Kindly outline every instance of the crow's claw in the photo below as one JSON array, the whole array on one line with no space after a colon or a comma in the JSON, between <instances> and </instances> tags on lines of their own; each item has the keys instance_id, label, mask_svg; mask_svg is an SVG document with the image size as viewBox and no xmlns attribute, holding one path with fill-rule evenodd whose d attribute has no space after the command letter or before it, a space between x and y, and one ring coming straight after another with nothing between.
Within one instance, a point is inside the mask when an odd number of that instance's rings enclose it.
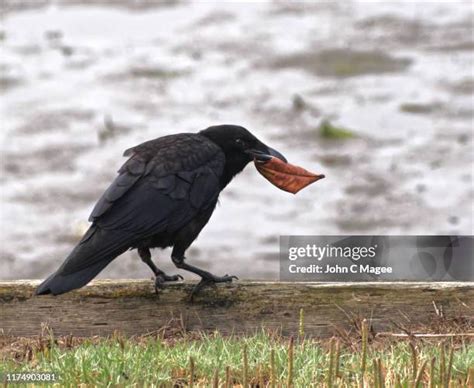
<instances>
[{"instance_id":1,"label":"crow's claw","mask_svg":"<svg viewBox=\"0 0 474 388\"><path fill-rule=\"evenodd\" d=\"M155 292L159 294L159 290L163 289L164 287L165 282L171 282L181 280L184 278L180 275L172 275L160 274L155 277Z\"/></svg>"},{"instance_id":2,"label":"crow's claw","mask_svg":"<svg viewBox=\"0 0 474 388\"><path fill-rule=\"evenodd\" d=\"M180 275L170 275L172 276L166 275L162 275L164 279L164 281L174 281L183 280L183 277Z\"/></svg>"},{"instance_id":3,"label":"crow's claw","mask_svg":"<svg viewBox=\"0 0 474 388\"><path fill-rule=\"evenodd\" d=\"M203 288L211 286L211 287L216 288L216 283L225 283L230 282L234 279L238 280L238 277L234 275L229 275L227 274L221 277L217 276L210 277L208 278L204 276L201 280L193 289L190 296L190 300L193 301L194 296L202 290Z\"/></svg>"}]
</instances>

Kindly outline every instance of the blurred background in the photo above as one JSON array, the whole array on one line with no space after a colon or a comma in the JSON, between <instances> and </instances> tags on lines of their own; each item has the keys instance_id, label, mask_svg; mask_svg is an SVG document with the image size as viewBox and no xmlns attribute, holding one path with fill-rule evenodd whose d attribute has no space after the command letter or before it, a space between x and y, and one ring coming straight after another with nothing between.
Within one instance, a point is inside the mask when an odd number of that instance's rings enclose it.
<instances>
[{"instance_id":1,"label":"blurred background","mask_svg":"<svg viewBox=\"0 0 474 388\"><path fill-rule=\"evenodd\" d=\"M121 155L125 149L149 139L176 132L194 132L214 124L231 123L243 125L268 144L281 151L293 163L327 176L295 196L275 189L250 166L225 191L211 221L187 254L189 262L220 274L231 273L243 278L278 278L279 235L400 234L473 234L473 7L471 2L395 2L339 1L302 3L294 2L208 2L123 0L115 1L2 1L0 29L1 221L0 279L42 278L57 268L85 231L90 210L124 160ZM102 272L101 277L151 277L151 273L134 252L127 252ZM154 250L154 259L168 272L175 273L167 251Z\"/></svg>"}]
</instances>

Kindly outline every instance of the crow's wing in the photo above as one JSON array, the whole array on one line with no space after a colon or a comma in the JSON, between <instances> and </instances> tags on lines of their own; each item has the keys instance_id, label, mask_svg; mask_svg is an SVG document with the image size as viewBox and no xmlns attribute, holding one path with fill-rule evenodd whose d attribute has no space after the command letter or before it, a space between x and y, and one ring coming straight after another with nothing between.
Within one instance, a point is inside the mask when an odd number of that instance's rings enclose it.
<instances>
[{"instance_id":1,"label":"crow's wing","mask_svg":"<svg viewBox=\"0 0 474 388\"><path fill-rule=\"evenodd\" d=\"M94 227L104 232L109 231L108 235L117 237L104 240L104 249L115 252L131 246L137 241L162 232L174 232L186 225L196 214L210 206L214 206L220 191L219 179L225 165L225 157L221 149L209 140L197 134L178 134L155 139L128 150L123 154L131 158L118 170L119 174L96 204L90 217ZM95 255L75 255L67 259L62 268L64 274L73 273L95 265L101 259L100 248ZM90 236L84 236L80 243L86 245L95 233L91 231ZM100 241L93 242L100 247Z\"/></svg>"},{"instance_id":2,"label":"crow's wing","mask_svg":"<svg viewBox=\"0 0 474 388\"><path fill-rule=\"evenodd\" d=\"M183 196L183 186L178 185L174 187L175 177L191 184L199 169L201 168L219 177L222 172L225 160L222 150L215 144L206 138L197 134L177 134L163 137L143 143L124 152L124 156L130 156L129 160L118 170L118 175L96 204L89 218L91 222L97 221L122 197L140 180L147 178L154 187L168 192L170 197L179 198Z\"/></svg>"}]
</instances>

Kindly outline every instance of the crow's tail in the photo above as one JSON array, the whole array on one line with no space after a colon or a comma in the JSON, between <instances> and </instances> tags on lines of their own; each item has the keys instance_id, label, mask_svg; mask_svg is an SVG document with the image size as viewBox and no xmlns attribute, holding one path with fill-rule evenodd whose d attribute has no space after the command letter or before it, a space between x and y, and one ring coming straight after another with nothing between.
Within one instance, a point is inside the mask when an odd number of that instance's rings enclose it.
<instances>
[{"instance_id":1,"label":"crow's tail","mask_svg":"<svg viewBox=\"0 0 474 388\"><path fill-rule=\"evenodd\" d=\"M122 231L106 230L101 228L96 225L92 225L79 243L70 254L60 268L39 285L36 291L37 295L49 294L58 295L86 285L91 280L114 259L128 249L130 245L130 236L126 233Z\"/></svg>"}]
</instances>

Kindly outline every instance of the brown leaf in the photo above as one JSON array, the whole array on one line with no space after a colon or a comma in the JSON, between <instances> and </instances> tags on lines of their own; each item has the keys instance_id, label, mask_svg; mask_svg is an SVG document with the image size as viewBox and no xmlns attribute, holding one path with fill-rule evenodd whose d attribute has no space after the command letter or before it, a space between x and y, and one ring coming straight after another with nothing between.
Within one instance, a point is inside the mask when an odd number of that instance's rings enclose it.
<instances>
[{"instance_id":1,"label":"brown leaf","mask_svg":"<svg viewBox=\"0 0 474 388\"><path fill-rule=\"evenodd\" d=\"M303 168L284 162L277 158L273 157L267 161L254 160L255 165L260 174L277 187L285 191L295 194L299 191L317 180L324 178L324 174L315 174L308 171Z\"/></svg>"}]
</instances>

